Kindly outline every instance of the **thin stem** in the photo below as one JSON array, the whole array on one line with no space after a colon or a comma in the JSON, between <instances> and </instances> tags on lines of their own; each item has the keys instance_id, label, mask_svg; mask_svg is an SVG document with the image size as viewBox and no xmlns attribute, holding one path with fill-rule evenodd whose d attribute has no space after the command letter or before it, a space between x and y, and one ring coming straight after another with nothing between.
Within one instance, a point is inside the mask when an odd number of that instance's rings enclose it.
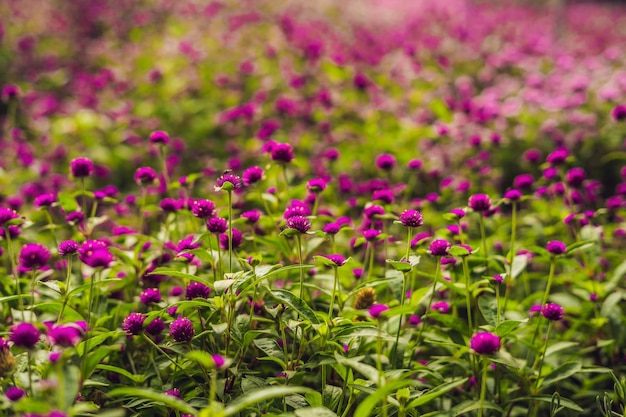
<instances>
[{"instance_id":1,"label":"thin stem","mask_svg":"<svg viewBox=\"0 0 626 417\"><path fill-rule=\"evenodd\" d=\"M299 265L303 265L302 247L301 242L301 237L298 233L295 236L297 244L298 257ZM304 301L304 272L302 268L299 269L300 281L300 299Z\"/></svg>"},{"instance_id":2,"label":"thin stem","mask_svg":"<svg viewBox=\"0 0 626 417\"><path fill-rule=\"evenodd\" d=\"M556 257L553 255L551 259L551 261L549 273L548 280L541 304L543 307L547 301L551 287L553 279L556 261Z\"/></svg>"},{"instance_id":3,"label":"thin stem","mask_svg":"<svg viewBox=\"0 0 626 417\"><path fill-rule=\"evenodd\" d=\"M425 313L425 315L429 314L434 296L436 292L436 285L438 278L440 270L441 262L439 256L437 259L436 270L433 282L432 290L430 298ZM417 343L419 344L421 337L423 331L426 326L426 323L423 319L422 325L418 334Z\"/></svg>"},{"instance_id":4,"label":"thin stem","mask_svg":"<svg viewBox=\"0 0 626 417\"><path fill-rule=\"evenodd\" d=\"M483 415L484 409L484 405L486 390L487 374L488 364L486 360L485 359L483 366L483 370L481 380L480 402L478 417L482 417Z\"/></svg>"},{"instance_id":5,"label":"thin stem","mask_svg":"<svg viewBox=\"0 0 626 417\"><path fill-rule=\"evenodd\" d=\"M9 256L11 264L11 271L15 278L16 292L17 297L18 295L18 305L21 312L22 317L22 321L25 321L24 304L22 297L19 273L17 271L15 259L9 227L5 227L4 230L7 243L7 249Z\"/></svg>"},{"instance_id":6,"label":"thin stem","mask_svg":"<svg viewBox=\"0 0 626 417\"><path fill-rule=\"evenodd\" d=\"M151 339L147 336L148 335L143 334L145 340L147 340L158 352L166 357L174 366L178 368L190 378L192 378L192 376L183 368L170 356L159 346Z\"/></svg>"},{"instance_id":7,"label":"thin stem","mask_svg":"<svg viewBox=\"0 0 626 417\"><path fill-rule=\"evenodd\" d=\"M413 229L412 227L408 227L407 234L407 244L405 258L408 262L409 259L411 246L412 234Z\"/></svg>"},{"instance_id":8,"label":"thin stem","mask_svg":"<svg viewBox=\"0 0 626 417\"><path fill-rule=\"evenodd\" d=\"M57 320L57 325L62 319L64 311L70 297L68 296L71 279L72 263L72 257L71 255L67 257L67 272L63 299L62 306L59 313Z\"/></svg>"},{"instance_id":9,"label":"thin stem","mask_svg":"<svg viewBox=\"0 0 626 417\"><path fill-rule=\"evenodd\" d=\"M472 311L471 292L471 286L469 270L466 257L463 257L462 259L464 279L465 279L466 293L466 303L467 315L469 331L469 337L471 337L473 333Z\"/></svg>"},{"instance_id":10,"label":"thin stem","mask_svg":"<svg viewBox=\"0 0 626 417\"><path fill-rule=\"evenodd\" d=\"M233 253L232 246L233 242L232 223L233 212L232 207L232 191L228 189L227 193L228 197L228 203L229 225L229 239L228 243L229 257L229 270L228 268L229 273L232 273L232 251Z\"/></svg>"},{"instance_id":11,"label":"thin stem","mask_svg":"<svg viewBox=\"0 0 626 417\"><path fill-rule=\"evenodd\" d=\"M509 248L509 268L508 273L505 278L506 286L503 304L503 313L506 311L513 278L512 274L513 270L513 265L515 258L515 254L514 247L516 234L517 204L516 202L512 202L512 217L511 234L511 238Z\"/></svg>"},{"instance_id":12,"label":"thin stem","mask_svg":"<svg viewBox=\"0 0 626 417\"><path fill-rule=\"evenodd\" d=\"M382 333L382 322L379 318L377 321L378 326L377 327L377 351L376 362L378 373L378 378L377 385L378 389L382 389L384 385L384 378L382 366L382 352L383 348ZM383 416L387 417L387 403L386 396L382 398L382 403Z\"/></svg>"},{"instance_id":13,"label":"thin stem","mask_svg":"<svg viewBox=\"0 0 626 417\"><path fill-rule=\"evenodd\" d=\"M538 370L538 374L535 387L537 393L539 389L542 370L543 365L548 345L551 332L553 325L553 321L550 320L548 323L548 327L546 337L543 348L543 352L541 353L540 358Z\"/></svg>"},{"instance_id":14,"label":"thin stem","mask_svg":"<svg viewBox=\"0 0 626 417\"><path fill-rule=\"evenodd\" d=\"M486 271L488 268L487 247L484 220L484 216L481 212L480 214L479 221L480 227L481 239L485 260L485 265Z\"/></svg>"},{"instance_id":15,"label":"thin stem","mask_svg":"<svg viewBox=\"0 0 626 417\"><path fill-rule=\"evenodd\" d=\"M33 389L32 368L31 364L32 356L30 348L27 352L27 361L28 379L29 383L28 390L30 394L31 398L33 395Z\"/></svg>"},{"instance_id":16,"label":"thin stem","mask_svg":"<svg viewBox=\"0 0 626 417\"><path fill-rule=\"evenodd\" d=\"M332 292L330 303L328 316L329 322L332 321L332 316L334 304L338 282L338 269L335 265L335 267L333 267L334 275L333 283Z\"/></svg>"},{"instance_id":17,"label":"thin stem","mask_svg":"<svg viewBox=\"0 0 626 417\"><path fill-rule=\"evenodd\" d=\"M395 343L392 353L391 358L391 362L394 366L396 362L396 358L398 347L400 334L404 317L404 313L401 313L396 336ZM407 285L408 278L406 272L403 276L403 283L400 304L401 312L403 309L406 297Z\"/></svg>"}]
</instances>

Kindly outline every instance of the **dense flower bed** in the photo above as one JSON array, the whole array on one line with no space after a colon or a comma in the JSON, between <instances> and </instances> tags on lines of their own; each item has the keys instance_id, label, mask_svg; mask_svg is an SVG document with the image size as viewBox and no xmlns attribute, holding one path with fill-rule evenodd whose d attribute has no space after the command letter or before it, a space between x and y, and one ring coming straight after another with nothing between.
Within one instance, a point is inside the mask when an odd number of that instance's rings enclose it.
<instances>
[{"instance_id":1,"label":"dense flower bed","mask_svg":"<svg viewBox=\"0 0 626 417\"><path fill-rule=\"evenodd\" d=\"M564 9L454 0L433 8L426 2L376 1L365 12L358 1L335 5L265 2L26 0L0 3L0 235L2 239L0 271L0 407L2 415L207 416L261 415L310 416L622 416L626 405L624 284L626 235L626 10L617 6L571 5Z\"/></svg>"}]
</instances>

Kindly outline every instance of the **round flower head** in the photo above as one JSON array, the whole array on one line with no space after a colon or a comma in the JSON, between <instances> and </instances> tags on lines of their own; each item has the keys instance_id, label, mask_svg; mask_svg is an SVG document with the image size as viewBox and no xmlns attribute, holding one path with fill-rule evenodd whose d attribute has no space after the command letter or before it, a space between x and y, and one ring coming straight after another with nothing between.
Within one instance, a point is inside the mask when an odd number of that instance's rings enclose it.
<instances>
[{"instance_id":1,"label":"round flower head","mask_svg":"<svg viewBox=\"0 0 626 417\"><path fill-rule=\"evenodd\" d=\"M14 386L10 386L10 387L6 389L5 394L8 399L13 402L15 402L19 400L25 396L26 392L22 389L18 387Z\"/></svg>"},{"instance_id":2,"label":"round flower head","mask_svg":"<svg viewBox=\"0 0 626 417\"><path fill-rule=\"evenodd\" d=\"M407 166L408 166L409 170L416 171L420 170L422 168L423 164L423 163L421 160L417 159L413 159L410 161L409 162Z\"/></svg>"},{"instance_id":3,"label":"round flower head","mask_svg":"<svg viewBox=\"0 0 626 417\"><path fill-rule=\"evenodd\" d=\"M176 397L180 399L182 399L180 390L176 388L174 388L165 392L166 395L168 395Z\"/></svg>"},{"instance_id":4,"label":"round flower head","mask_svg":"<svg viewBox=\"0 0 626 417\"><path fill-rule=\"evenodd\" d=\"M503 197L507 200L510 201L517 201L521 199L522 195L522 193L516 189L513 189L506 191Z\"/></svg>"},{"instance_id":5,"label":"round flower head","mask_svg":"<svg viewBox=\"0 0 626 417\"><path fill-rule=\"evenodd\" d=\"M534 179L532 175L528 174L521 174L517 176L516 176L514 180L514 187L518 189L530 189L534 183Z\"/></svg>"},{"instance_id":6,"label":"round flower head","mask_svg":"<svg viewBox=\"0 0 626 417\"><path fill-rule=\"evenodd\" d=\"M9 340L16 346L28 349L32 348L36 345L39 340L40 336L40 331L33 324L24 322L18 324L11 327L9 336Z\"/></svg>"},{"instance_id":7,"label":"round flower head","mask_svg":"<svg viewBox=\"0 0 626 417\"><path fill-rule=\"evenodd\" d=\"M113 253L109 252L108 248L96 248L88 255L81 259L83 263L93 268L101 267L107 269L114 260Z\"/></svg>"},{"instance_id":8,"label":"round flower head","mask_svg":"<svg viewBox=\"0 0 626 417\"><path fill-rule=\"evenodd\" d=\"M164 320L159 317L157 317L151 321L146 327L145 329L146 333L147 333L153 336L159 335L165 329L165 325Z\"/></svg>"},{"instance_id":9,"label":"round flower head","mask_svg":"<svg viewBox=\"0 0 626 417\"><path fill-rule=\"evenodd\" d=\"M48 249L41 245L37 244L25 244L22 248L19 255L19 265L24 268L28 270L37 270L46 265L50 257Z\"/></svg>"},{"instance_id":10,"label":"round flower head","mask_svg":"<svg viewBox=\"0 0 626 417\"><path fill-rule=\"evenodd\" d=\"M325 255L323 256L330 260L335 264L335 265L339 267L344 265L346 261L346 260L342 255L338 254L332 254L330 255Z\"/></svg>"},{"instance_id":11,"label":"round flower head","mask_svg":"<svg viewBox=\"0 0 626 417\"><path fill-rule=\"evenodd\" d=\"M160 207L164 212L169 213L173 213L178 211L181 207L180 203L178 200L171 198L164 198L159 204Z\"/></svg>"},{"instance_id":12,"label":"round flower head","mask_svg":"<svg viewBox=\"0 0 626 417\"><path fill-rule=\"evenodd\" d=\"M390 310L388 306L384 304L374 304L369 308L369 312L370 316L376 319L380 318L383 313L388 310Z\"/></svg>"},{"instance_id":13,"label":"round flower head","mask_svg":"<svg viewBox=\"0 0 626 417\"><path fill-rule=\"evenodd\" d=\"M211 356L215 367L217 370L221 369L225 366L226 362L225 358L222 356L218 354L212 354Z\"/></svg>"},{"instance_id":14,"label":"round flower head","mask_svg":"<svg viewBox=\"0 0 626 417\"><path fill-rule=\"evenodd\" d=\"M76 253L78 251L79 247L78 243L73 240L68 240L59 243L58 250L59 255L62 256L72 255Z\"/></svg>"},{"instance_id":15,"label":"round flower head","mask_svg":"<svg viewBox=\"0 0 626 417\"><path fill-rule=\"evenodd\" d=\"M67 325L57 325L48 329L47 336L51 344L66 348L70 347L75 346L79 343L81 334L81 330L77 326Z\"/></svg>"},{"instance_id":16,"label":"round flower head","mask_svg":"<svg viewBox=\"0 0 626 417\"><path fill-rule=\"evenodd\" d=\"M128 336L139 335L143 330L143 324L145 320L145 316L141 313L133 312L128 315L124 320L122 324L122 329Z\"/></svg>"},{"instance_id":17,"label":"round flower head","mask_svg":"<svg viewBox=\"0 0 626 417\"><path fill-rule=\"evenodd\" d=\"M614 107L611 113L612 117L617 121L622 121L626 120L626 105L616 105L618 106Z\"/></svg>"},{"instance_id":18,"label":"round flower head","mask_svg":"<svg viewBox=\"0 0 626 417\"><path fill-rule=\"evenodd\" d=\"M192 282L186 287L185 296L187 300L191 300L195 298L199 298L208 299L210 292L210 287L202 283L198 282Z\"/></svg>"},{"instance_id":19,"label":"round flower head","mask_svg":"<svg viewBox=\"0 0 626 417\"><path fill-rule=\"evenodd\" d=\"M154 144L161 145L166 145L169 143L170 139L168 133L167 133L163 131L153 131L149 136L150 142Z\"/></svg>"},{"instance_id":20,"label":"round flower head","mask_svg":"<svg viewBox=\"0 0 626 417\"><path fill-rule=\"evenodd\" d=\"M444 240L439 239L432 241L429 248L431 255L440 257L445 256L447 255L450 248L451 248L451 244L448 241Z\"/></svg>"},{"instance_id":21,"label":"round flower head","mask_svg":"<svg viewBox=\"0 0 626 417\"><path fill-rule=\"evenodd\" d=\"M307 184L307 188L310 192L315 193L319 193L325 190L325 189L327 185L325 180L321 178L317 178L310 180Z\"/></svg>"},{"instance_id":22,"label":"round flower head","mask_svg":"<svg viewBox=\"0 0 626 417\"><path fill-rule=\"evenodd\" d=\"M243 185L240 177L234 174L229 173L225 173L217 179L217 185L216 190L220 190L223 189L229 191L240 189Z\"/></svg>"},{"instance_id":23,"label":"round flower head","mask_svg":"<svg viewBox=\"0 0 626 417\"><path fill-rule=\"evenodd\" d=\"M192 200L190 204L190 208L193 215L199 218L206 219L213 216L215 212L215 204L209 200L199 199L197 200Z\"/></svg>"},{"instance_id":24,"label":"round flower head","mask_svg":"<svg viewBox=\"0 0 626 417\"><path fill-rule=\"evenodd\" d=\"M408 209L403 212L400 216L400 220L401 224L407 227L419 227L423 225L423 216L418 210Z\"/></svg>"},{"instance_id":25,"label":"round flower head","mask_svg":"<svg viewBox=\"0 0 626 417\"><path fill-rule=\"evenodd\" d=\"M287 163L291 162L295 156L291 145L284 143L277 143L272 147L271 154L271 159L276 162Z\"/></svg>"},{"instance_id":26,"label":"round flower head","mask_svg":"<svg viewBox=\"0 0 626 417\"><path fill-rule=\"evenodd\" d=\"M0 227L4 227L5 226L7 222L11 221L11 220L19 218L19 215L12 209L4 207L0 207Z\"/></svg>"},{"instance_id":27,"label":"round flower head","mask_svg":"<svg viewBox=\"0 0 626 417\"><path fill-rule=\"evenodd\" d=\"M143 185L150 184L154 182L157 176L156 171L150 167L141 167L136 170L134 176L135 182L139 185Z\"/></svg>"},{"instance_id":28,"label":"round flower head","mask_svg":"<svg viewBox=\"0 0 626 417\"><path fill-rule=\"evenodd\" d=\"M553 255L560 255L565 253L566 251L566 244L560 241L549 241L546 246L546 250Z\"/></svg>"},{"instance_id":29,"label":"round flower head","mask_svg":"<svg viewBox=\"0 0 626 417\"><path fill-rule=\"evenodd\" d=\"M569 154L568 150L565 148L559 148L551 153L547 156L546 161L551 165L559 165L565 162Z\"/></svg>"},{"instance_id":30,"label":"round flower head","mask_svg":"<svg viewBox=\"0 0 626 417\"><path fill-rule=\"evenodd\" d=\"M259 210L250 210L252 211L247 211L241 214L241 217L247 221L247 223L252 224L256 224L258 221L260 217L261 213Z\"/></svg>"},{"instance_id":31,"label":"round flower head","mask_svg":"<svg viewBox=\"0 0 626 417\"><path fill-rule=\"evenodd\" d=\"M295 230L302 234L303 234L310 230L311 224L309 220L305 216L296 215L288 218L286 224L287 228Z\"/></svg>"},{"instance_id":32,"label":"round flower head","mask_svg":"<svg viewBox=\"0 0 626 417\"><path fill-rule=\"evenodd\" d=\"M2 87L0 94L0 96L3 101L9 101L9 100L18 98L20 95L20 87L14 84L7 84Z\"/></svg>"},{"instance_id":33,"label":"round flower head","mask_svg":"<svg viewBox=\"0 0 626 417\"><path fill-rule=\"evenodd\" d=\"M159 303L162 299L161 294L158 288L146 288L140 295L140 300L142 304L147 305L155 303Z\"/></svg>"},{"instance_id":34,"label":"round flower head","mask_svg":"<svg viewBox=\"0 0 626 417\"><path fill-rule=\"evenodd\" d=\"M323 232L328 234L330 235L334 235L338 233L341 229L342 225L335 222L327 224L323 228Z\"/></svg>"},{"instance_id":35,"label":"round flower head","mask_svg":"<svg viewBox=\"0 0 626 417\"><path fill-rule=\"evenodd\" d=\"M486 332L479 332L472 337L470 341L470 348L479 354L491 354L497 352L500 348L500 338L496 335L492 333Z\"/></svg>"},{"instance_id":36,"label":"round flower head","mask_svg":"<svg viewBox=\"0 0 626 417\"><path fill-rule=\"evenodd\" d=\"M226 232L228 229L228 223L226 219L218 217L211 217L206 222L207 230L212 233L220 234Z\"/></svg>"},{"instance_id":37,"label":"round flower head","mask_svg":"<svg viewBox=\"0 0 626 417\"><path fill-rule=\"evenodd\" d=\"M263 177L264 173L263 169L257 166L253 166L245 170L242 175L242 181L245 186L249 186L255 183L260 181Z\"/></svg>"},{"instance_id":38,"label":"round flower head","mask_svg":"<svg viewBox=\"0 0 626 417\"><path fill-rule=\"evenodd\" d=\"M561 320L564 316L564 311L563 307L557 304L553 303L548 303L543 306L541 310L541 314L547 319L551 321L556 321Z\"/></svg>"},{"instance_id":39,"label":"round flower head","mask_svg":"<svg viewBox=\"0 0 626 417\"><path fill-rule=\"evenodd\" d=\"M449 302L443 301L439 301L432 304L431 309L443 314L444 314L448 313L450 306Z\"/></svg>"},{"instance_id":40,"label":"round flower head","mask_svg":"<svg viewBox=\"0 0 626 417\"><path fill-rule=\"evenodd\" d=\"M482 212L488 211L491 207L491 201L489 197L485 194L475 194L469 197L468 205L473 211Z\"/></svg>"},{"instance_id":41,"label":"round flower head","mask_svg":"<svg viewBox=\"0 0 626 417\"><path fill-rule=\"evenodd\" d=\"M380 169L381 169L385 171L389 171L393 169L395 167L396 163L396 159L393 155L387 154L380 154L376 159L376 166Z\"/></svg>"},{"instance_id":42,"label":"round flower head","mask_svg":"<svg viewBox=\"0 0 626 417\"><path fill-rule=\"evenodd\" d=\"M243 236L240 231L236 229L232 229L232 249L236 249L242 244L243 240ZM220 247L225 250L229 250L229 234L225 233L221 233L219 239Z\"/></svg>"},{"instance_id":43,"label":"round flower head","mask_svg":"<svg viewBox=\"0 0 626 417\"><path fill-rule=\"evenodd\" d=\"M40 208L41 207L50 207L56 200L57 199L55 195L50 193L46 193L40 195L35 198L34 203L35 206Z\"/></svg>"},{"instance_id":44,"label":"round flower head","mask_svg":"<svg viewBox=\"0 0 626 417\"><path fill-rule=\"evenodd\" d=\"M180 316L170 324L170 333L175 342L190 342L195 334L192 321L186 317Z\"/></svg>"},{"instance_id":45,"label":"round flower head","mask_svg":"<svg viewBox=\"0 0 626 417\"><path fill-rule=\"evenodd\" d=\"M93 163L90 159L81 157L75 159L70 162L70 169L71 173L74 178L84 178L93 175L95 167Z\"/></svg>"},{"instance_id":46,"label":"round flower head","mask_svg":"<svg viewBox=\"0 0 626 417\"><path fill-rule=\"evenodd\" d=\"M578 187L583 184L586 177L586 174L583 168L576 167L567 171L565 178L567 184L573 187Z\"/></svg>"}]
</instances>

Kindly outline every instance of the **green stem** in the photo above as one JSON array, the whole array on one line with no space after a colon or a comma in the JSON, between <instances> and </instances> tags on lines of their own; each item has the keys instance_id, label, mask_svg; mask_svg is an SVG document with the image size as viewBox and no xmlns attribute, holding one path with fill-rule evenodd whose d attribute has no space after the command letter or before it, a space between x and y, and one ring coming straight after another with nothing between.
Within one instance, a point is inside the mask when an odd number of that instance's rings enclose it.
<instances>
[{"instance_id":1,"label":"green stem","mask_svg":"<svg viewBox=\"0 0 626 417\"><path fill-rule=\"evenodd\" d=\"M382 389L384 385L384 376L382 366L382 353L383 349L382 330L382 321L379 319L377 319L377 346L376 344L377 350L376 362L378 373L378 378L377 385L378 389ZM383 416L387 417L387 401L385 396L382 400L382 406Z\"/></svg>"},{"instance_id":2,"label":"green stem","mask_svg":"<svg viewBox=\"0 0 626 417\"><path fill-rule=\"evenodd\" d=\"M232 238L232 219L233 215L232 204L232 191L228 189L227 193L228 197L228 203L229 225L229 239L228 243L229 257L229 270L228 268L229 273L232 273L232 243L233 245Z\"/></svg>"},{"instance_id":3,"label":"green stem","mask_svg":"<svg viewBox=\"0 0 626 417\"><path fill-rule=\"evenodd\" d=\"M438 278L440 270L441 262L438 256L437 260L435 276L434 277L432 289L430 298L425 312L425 316L429 314L434 296L436 292L436 285ZM418 334L417 341L417 345L420 342L423 330L426 326L426 321L422 319L422 325Z\"/></svg>"},{"instance_id":4,"label":"green stem","mask_svg":"<svg viewBox=\"0 0 626 417\"><path fill-rule=\"evenodd\" d=\"M548 299L553 279L556 261L556 257L553 255L551 259L550 267L547 285L542 299L541 306L545 305Z\"/></svg>"},{"instance_id":5,"label":"green stem","mask_svg":"<svg viewBox=\"0 0 626 417\"><path fill-rule=\"evenodd\" d=\"M16 267L15 256L13 250L12 240L10 234L9 227L5 227L4 230L7 243L7 249L9 256L11 265L11 269L13 276L14 274L16 289L16 294L18 297L18 305L21 312L22 317L22 321L26 321L25 319L24 306L24 302L22 298L20 280L19 274Z\"/></svg>"},{"instance_id":6,"label":"green stem","mask_svg":"<svg viewBox=\"0 0 626 417\"><path fill-rule=\"evenodd\" d=\"M69 290L71 280L72 262L72 257L71 255L67 257L67 272L64 291L65 291L63 298L62 306L59 313L57 320L57 324L61 322L65 308L68 302L69 298L68 294L70 289Z\"/></svg>"},{"instance_id":7,"label":"green stem","mask_svg":"<svg viewBox=\"0 0 626 417\"><path fill-rule=\"evenodd\" d=\"M481 380L480 403L478 417L482 417L483 416L484 408L484 404L486 391L487 381L487 376L488 364L486 360L485 359L483 366L483 370Z\"/></svg>"},{"instance_id":8,"label":"green stem","mask_svg":"<svg viewBox=\"0 0 626 417\"><path fill-rule=\"evenodd\" d=\"M466 291L466 304L469 332L470 339L473 333L472 310L472 303L471 299L472 297L471 290L471 286L469 270L466 257L463 257L462 259L464 279L465 279Z\"/></svg>"},{"instance_id":9,"label":"green stem","mask_svg":"<svg viewBox=\"0 0 626 417\"><path fill-rule=\"evenodd\" d=\"M391 361L392 365L395 365L399 341L400 334L401 332L404 315L402 312L399 320L398 327L395 342L391 357ZM406 272L403 276L403 283L400 304L401 312L403 309L406 297L407 285L408 278Z\"/></svg>"},{"instance_id":10,"label":"green stem","mask_svg":"<svg viewBox=\"0 0 626 417\"><path fill-rule=\"evenodd\" d=\"M330 323L332 320L332 316L337 287L338 285L338 269L335 265L333 268L334 274L332 293L330 303L328 317Z\"/></svg>"},{"instance_id":11,"label":"green stem","mask_svg":"<svg viewBox=\"0 0 626 417\"><path fill-rule=\"evenodd\" d=\"M408 262L409 259L411 246L412 235L412 231L413 229L412 227L408 227L407 234L407 244L405 258Z\"/></svg>"},{"instance_id":12,"label":"green stem","mask_svg":"<svg viewBox=\"0 0 626 417\"><path fill-rule=\"evenodd\" d=\"M542 370L543 365L549 341L549 339L553 325L553 321L550 320L548 323L548 327L546 337L543 348L543 352L541 353L540 358L538 370L538 374L535 387L537 393L539 389Z\"/></svg>"},{"instance_id":13,"label":"green stem","mask_svg":"<svg viewBox=\"0 0 626 417\"><path fill-rule=\"evenodd\" d=\"M485 266L486 270L485 273L487 273L488 267L487 247L486 236L485 230L484 217L482 213L480 213L479 221L480 227L481 239L485 260Z\"/></svg>"},{"instance_id":14,"label":"green stem","mask_svg":"<svg viewBox=\"0 0 626 417\"><path fill-rule=\"evenodd\" d=\"M299 265L303 265L302 247L301 242L301 237L298 233L294 236L296 237L298 256ZM303 302L304 300L304 272L302 268L299 269L300 281L300 298Z\"/></svg>"},{"instance_id":15,"label":"green stem","mask_svg":"<svg viewBox=\"0 0 626 417\"><path fill-rule=\"evenodd\" d=\"M511 288L512 288L512 282L513 278L512 274L513 270L513 265L515 258L515 252L514 247L516 234L517 210L517 203L512 201L512 217L511 234L511 238L509 248L509 269L506 275L505 280L506 286L503 304L503 313L506 311Z\"/></svg>"}]
</instances>

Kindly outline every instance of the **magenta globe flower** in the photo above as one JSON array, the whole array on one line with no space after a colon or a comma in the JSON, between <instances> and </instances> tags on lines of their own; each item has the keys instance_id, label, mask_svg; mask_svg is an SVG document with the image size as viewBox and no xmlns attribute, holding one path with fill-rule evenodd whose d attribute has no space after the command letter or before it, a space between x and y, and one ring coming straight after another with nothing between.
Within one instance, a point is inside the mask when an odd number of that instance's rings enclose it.
<instances>
[{"instance_id":1,"label":"magenta globe flower","mask_svg":"<svg viewBox=\"0 0 626 417\"><path fill-rule=\"evenodd\" d=\"M149 139L151 143L158 145L166 145L169 143L170 139L168 133L167 133L163 131L154 131L149 135Z\"/></svg>"},{"instance_id":2,"label":"magenta globe flower","mask_svg":"<svg viewBox=\"0 0 626 417\"><path fill-rule=\"evenodd\" d=\"M374 304L369 308L369 312L370 316L376 319L380 318L383 313L388 310L390 310L388 306L384 304Z\"/></svg>"},{"instance_id":3,"label":"magenta globe flower","mask_svg":"<svg viewBox=\"0 0 626 417\"><path fill-rule=\"evenodd\" d=\"M500 349L500 338L496 335L492 333L486 332L479 332L472 337L470 341L470 348L474 351L479 354L484 355L492 354L496 352Z\"/></svg>"},{"instance_id":4,"label":"magenta globe flower","mask_svg":"<svg viewBox=\"0 0 626 417\"><path fill-rule=\"evenodd\" d=\"M24 322L18 324L11 327L9 335L9 340L16 346L21 347L27 349L32 349L36 345L39 340L41 334L39 330L33 324Z\"/></svg>"},{"instance_id":5,"label":"magenta globe flower","mask_svg":"<svg viewBox=\"0 0 626 417\"><path fill-rule=\"evenodd\" d=\"M90 159L81 157L75 159L70 162L70 170L73 177L78 178L84 178L93 175L95 168L93 163Z\"/></svg>"},{"instance_id":6,"label":"magenta globe flower","mask_svg":"<svg viewBox=\"0 0 626 417\"><path fill-rule=\"evenodd\" d=\"M404 211L400 216L400 222L403 226L410 227L419 227L423 225L423 217L421 213L416 210L410 209Z\"/></svg>"},{"instance_id":7,"label":"magenta globe flower","mask_svg":"<svg viewBox=\"0 0 626 417\"><path fill-rule=\"evenodd\" d=\"M438 239L431 242L429 249L431 255L439 257L446 256L451 246L450 242L449 242L445 240Z\"/></svg>"},{"instance_id":8,"label":"magenta globe flower","mask_svg":"<svg viewBox=\"0 0 626 417\"><path fill-rule=\"evenodd\" d=\"M566 251L566 244L560 241L549 241L546 246L546 250L553 255L560 255L565 253Z\"/></svg>"},{"instance_id":9,"label":"magenta globe flower","mask_svg":"<svg viewBox=\"0 0 626 417\"><path fill-rule=\"evenodd\" d=\"M561 320L564 316L564 311L563 307L558 304L552 303L546 303L541 309L541 314L547 319L551 321L556 321Z\"/></svg>"},{"instance_id":10,"label":"magenta globe flower","mask_svg":"<svg viewBox=\"0 0 626 417\"><path fill-rule=\"evenodd\" d=\"M157 177L156 171L150 167L141 167L136 170L134 177L135 181L138 185L144 185L153 183Z\"/></svg>"},{"instance_id":11,"label":"magenta globe flower","mask_svg":"<svg viewBox=\"0 0 626 417\"><path fill-rule=\"evenodd\" d=\"M133 312L128 315L124 320L122 324L122 329L128 336L139 335L143 330L143 324L146 318L142 313Z\"/></svg>"},{"instance_id":12,"label":"magenta globe flower","mask_svg":"<svg viewBox=\"0 0 626 417\"><path fill-rule=\"evenodd\" d=\"M175 342L190 342L195 334L192 321L186 317L180 316L170 324L170 333Z\"/></svg>"},{"instance_id":13,"label":"magenta globe flower","mask_svg":"<svg viewBox=\"0 0 626 417\"><path fill-rule=\"evenodd\" d=\"M468 201L468 205L473 211L480 212L484 212L490 210L491 206L491 201L489 197L485 194L475 194L470 197Z\"/></svg>"},{"instance_id":14,"label":"magenta globe flower","mask_svg":"<svg viewBox=\"0 0 626 417\"><path fill-rule=\"evenodd\" d=\"M286 226L289 229L294 229L299 233L303 234L309 231L311 227L311 223L306 217L297 215L291 217L287 219Z\"/></svg>"},{"instance_id":15,"label":"magenta globe flower","mask_svg":"<svg viewBox=\"0 0 626 417\"><path fill-rule=\"evenodd\" d=\"M37 270L46 265L50 257L50 253L47 248L39 244L30 244L30 243L23 246L19 254L19 265L23 268L29 270Z\"/></svg>"}]
</instances>

